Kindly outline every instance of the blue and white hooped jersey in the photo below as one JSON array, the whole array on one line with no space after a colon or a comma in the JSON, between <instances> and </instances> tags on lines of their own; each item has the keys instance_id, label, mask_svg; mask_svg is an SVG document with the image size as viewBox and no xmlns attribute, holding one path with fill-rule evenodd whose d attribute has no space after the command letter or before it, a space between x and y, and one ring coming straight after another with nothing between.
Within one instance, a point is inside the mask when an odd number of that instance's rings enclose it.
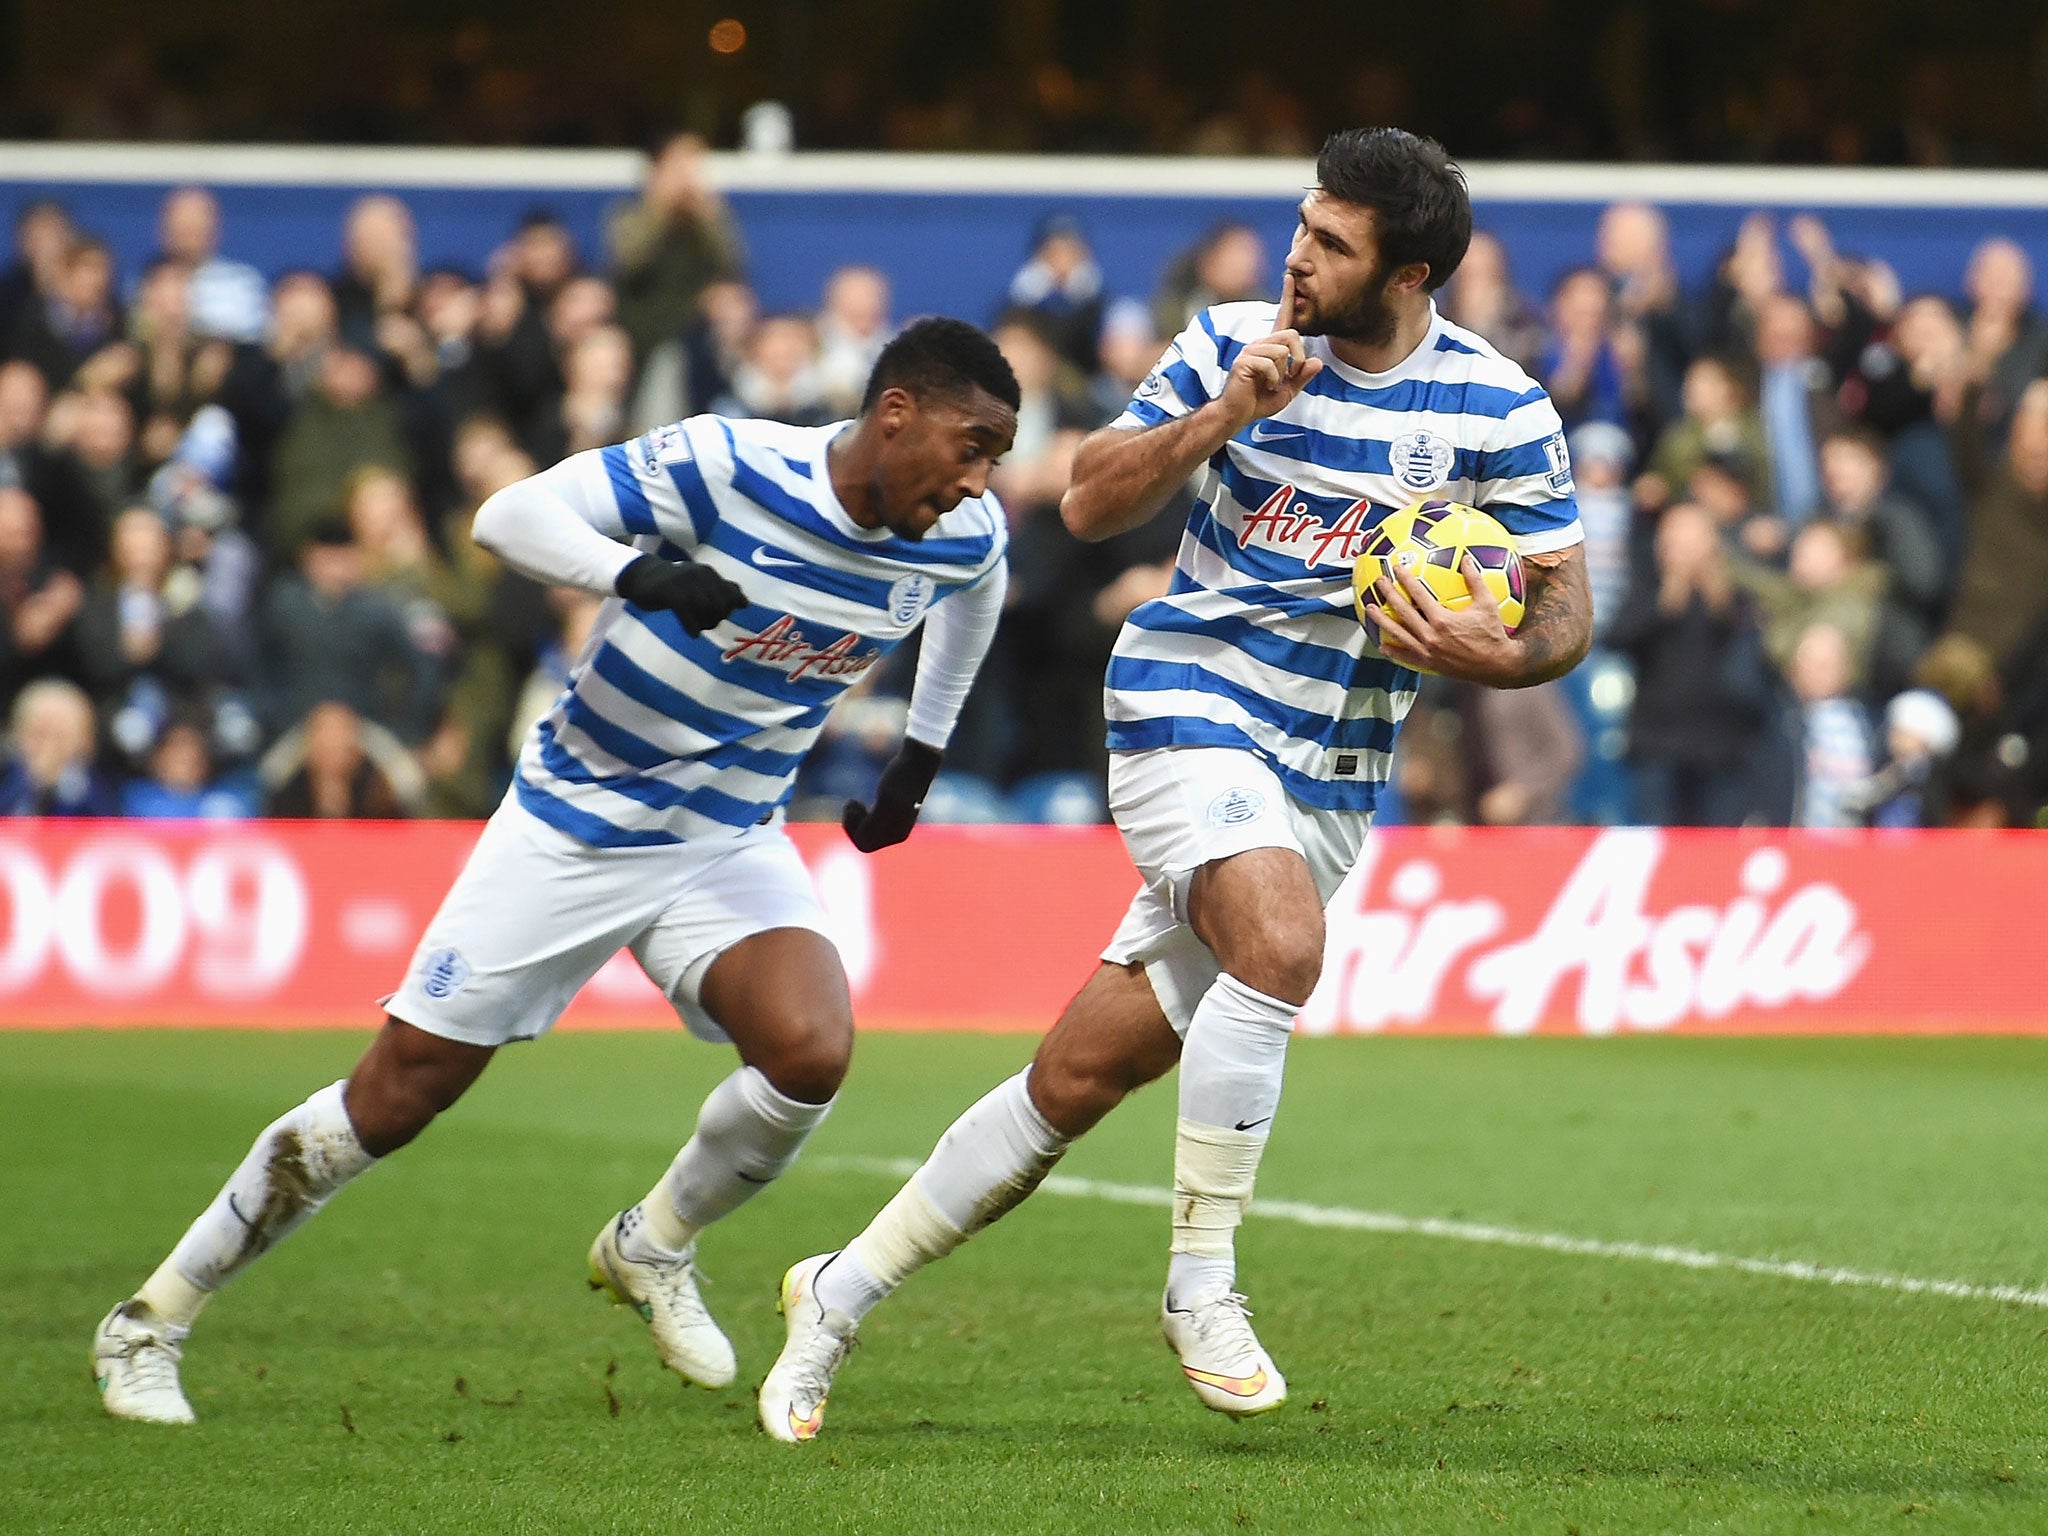
<instances>
[{"instance_id":1,"label":"blue and white hooped jersey","mask_svg":"<svg viewBox=\"0 0 2048 1536\"><path fill-rule=\"evenodd\" d=\"M1114 648L1104 687L1109 749L1116 752L1182 745L1246 747L1261 754L1299 802L1318 809L1372 810L1389 772L1394 741L1419 679L1378 651L1352 609L1351 572L1368 532L1388 513L1430 495L1484 508L1510 529L1525 556L1559 551L1583 540L1560 419L1543 389L1481 338L1446 321L1432 309L1430 329L1414 353L1384 374L1366 374L1337 361L1321 337L1306 342L1325 367L1281 413L1249 425L1212 456L1202 474L1168 594L1133 611ZM1277 305L1239 302L1202 311L1170 347L1115 425L1136 430L1185 415L1218 397L1239 350L1273 331Z\"/></svg>"},{"instance_id":2,"label":"blue and white hooped jersey","mask_svg":"<svg viewBox=\"0 0 2048 1536\"><path fill-rule=\"evenodd\" d=\"M845 422L813 429L701 415L568 460L580 474L582 512L601 532L668 559L690 558L737 582L750 601L713 629L691 637L672 612L642 610L615 598L606 604L561 696L528 738L515 771L516 792L525 810L589 845L634 847L734 834L769 819L789 798L796 772L834 702L948 595L979 581L1002 562L1007 541L1006 517L993 496L961 502L919 542L854 524L831 489L825 451Z\"/></svg>"}]
</instances>

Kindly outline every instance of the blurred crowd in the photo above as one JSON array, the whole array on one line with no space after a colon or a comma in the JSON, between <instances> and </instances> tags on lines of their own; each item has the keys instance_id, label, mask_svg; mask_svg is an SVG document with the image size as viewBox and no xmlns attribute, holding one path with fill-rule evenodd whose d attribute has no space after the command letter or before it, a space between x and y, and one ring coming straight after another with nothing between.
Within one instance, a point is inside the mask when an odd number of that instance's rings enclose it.
<instances>
[{"instance_id":1,"label":"blurred crowd","mask_svg":"<svg viewBox=\"0 0 2048 1536\"><path fill-rule=\"evenodd\" d=\"M421 268L407 203L381 194L353 205L335 247L272 279L239 262L213 196L194 186L163 200L157 254L129 272L55 200L24 210L0 291L0 811L150 816L478 816L496 803L526 730L557 694L600 602L507 572L467 537L482 499L541 465L702 410L817 425L847 416L897 319L885 274L853 265L833 273L810 313L763 312L742 234L709 178L702 143L670 140L590 252L543 208L528 213L479 271ZM1510 695L1427 681L1400 753L1391 815L1415 821L2035 825L2048 798L2048 338L2021 249L1989 240L1962 274L1966 305L1904 292L1883 262L1838 253L1822 220L1751 216L1703 289L1680 284L1657 209L1608 208L1586 262L1543 295L1522 292L1500 243L1482 232L1439 303L1547 383L1570 433L1599 631L1590 662L1562 683ZM1080 221L1048 217L985 314L1024 391L1017 440L994 480L1012 519L1011 607L929 807L937 818L1084 821L1102 817L1100 677L1122 618L1167 585L1181 517L1091 546L1067 536L1055 512L1079 438L1118 413L1171 336L1203 305L1274 294L1280 256L1248 225L1221 223L1172 263L1146 296L1109 292ZM841 708L803 772L793 813L833 815L845 794L866 794L899 729L914 656L898 655Z\"/></svg>"}]
</instances>

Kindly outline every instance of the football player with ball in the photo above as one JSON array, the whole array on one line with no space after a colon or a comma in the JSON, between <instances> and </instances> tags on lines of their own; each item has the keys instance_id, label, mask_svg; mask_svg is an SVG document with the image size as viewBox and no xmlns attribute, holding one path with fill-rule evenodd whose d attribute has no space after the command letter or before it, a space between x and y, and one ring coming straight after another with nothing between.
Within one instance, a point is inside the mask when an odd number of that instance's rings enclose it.
<instances>
[{"instance_id":1,"label":"football player with ball","mask_svg":"<svg viewBox=\"0 0 2048 1536\"><path fill-rule=\"evenodd\" d=\"M1320 976L1325 906L1358 858L1420 670L1496 687L1530 686L1565 674L1588 649L1592 614L1578 515L1559 417L1542 388L1480 337L1446 321L1431 297L1456 270L1472 234L1464 176L1438 144L1392 128L1341 132L1324 143L1289 253L1280 302L1223 304L1198 314L1139 388L1124 415L1081 445L1061 513L1074 534L1099 540L1145 522L1198 470L1200 483L1168 594L1133 611L1106 673L1110 808L1144 883L1096 968L1023 1071L966 1110L907 1184L845 1249L799 1261L781 1284L788 1342L760 1391L762 1425L786 1442L817 1435L830 1386L862 1316L906 1278L1024 1200L1076 1139L1133 1090L1181 1064L1172 1241L1161 1314L1164 1334L1202 1403L1238 1417L1279 1407L1287 1388L1253 1330L1235 1277L1234 1240L1277 1109L1291 1024Z\"/></svg>"}]
</instances>

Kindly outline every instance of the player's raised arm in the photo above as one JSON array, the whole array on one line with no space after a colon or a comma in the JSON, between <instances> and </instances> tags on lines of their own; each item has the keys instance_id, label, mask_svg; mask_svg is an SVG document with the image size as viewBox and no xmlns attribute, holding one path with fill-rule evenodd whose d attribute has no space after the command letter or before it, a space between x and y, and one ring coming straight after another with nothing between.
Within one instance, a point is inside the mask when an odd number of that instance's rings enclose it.
<instances>
[{"instance_id":1,"label":"player's raised arm","mask_svg":"<svg viewBox=\"0 0 2048 1536\"><path fill-rule=\"evenodd\" d=\"M1187 360L1199 350L1213 356L1214 342L1197 321L1171 347L1122 419L1090 435L1077 450L1070 486L1061 500L1061 517L1077 537L1096 542L1139 525L1158 512L1193 471L1249 423L1273 415L1291 402L1322 369L1322 359L1306 357L1301 335L1292 326L1293 276L1285 279L1275 331L1240 350L1213 396L1200 371Z\"/></svg>"},{"instance_id":2,"label":"player's raised arm","mask_svg":"<svg viewBox=\"0 0 2048 1536\"><path fill-rule=\"evenodd\" d=\"M614 450L590 450L496 492L479 508L471 531L476 542L534 581L620 596L641 609L673 611L691 634L714 626L747 601L739 586L707 567L688 561L670 561L617 542L632 533L656 531L643 493L632 511L620 504L621 493L603 456Z\"/></svg>"}]
</instances>

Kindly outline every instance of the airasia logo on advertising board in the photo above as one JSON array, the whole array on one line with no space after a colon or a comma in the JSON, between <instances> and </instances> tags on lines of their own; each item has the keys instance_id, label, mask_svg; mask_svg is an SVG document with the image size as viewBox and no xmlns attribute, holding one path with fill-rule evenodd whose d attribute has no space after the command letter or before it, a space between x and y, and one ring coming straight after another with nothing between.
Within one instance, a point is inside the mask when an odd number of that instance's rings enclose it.
<instances>
[{"instance_id":1,"label":"airasia logo on advertising board","mask_svg":"<svg viewBox=\"0 0 2048 1536\"><path fill-rule=\"evenodd\" d=\"M1745 1009L1769 1010L1833 999L1858 975L1873 949L1853 900L1828 881L1791 882L1789 858L1779 846L1759 845L1741 863L1736 889L1718 903L1684 903L1653 911L1648 894L1666 855L1666 837L1652 829L1615 829L1597 836L1560 886L1532 932L1508 935L1508 910L1495 897L1445 898L1443 867L1431 858L1385 854L1377 837L1329 910L1329 940L1321 983L1302 1012L1301 1027L1310 1032L1394 1030L1427 1024L1447 1002L1468 1000L1485 1008L1488 1026L1498 1034L1527 1034L1561 1011L1585 1034L1668 1029L1689 1018L1720 1019ZM1381 864L1391 864L1378 905L1368 905ZM1515 866L1498 865L1496 878L1513 881Z\"/></svg>"},{"instance_id":2,"label":"airasia logo on advertising board","mask_svg":"<svg viewBox=\"0 0 2048 1536\"><path fill-rule=\"evenodd\" d=\"M1938 1032L2048 1032L2039 1000L2037 910L2048 881L2048 839L2036 833L1829 834L1644 830L1391 828L1372 833L1359 867L1330 905L1327 962L1300 1025L1311 1033ZM477 823L134 823L0 822L0 1028L114 1024L364 1028L405 973L417 941L481 831ZM1092 969L1138 883L1113 828L921 827L907 843L871 859L850 849L836 825L791 825L854 990L860 1027L1044 1031ZM676 1015L627 954L605 966L572 1007L564 1026L674 1029Z\"/></svg>"}]
</instances>

